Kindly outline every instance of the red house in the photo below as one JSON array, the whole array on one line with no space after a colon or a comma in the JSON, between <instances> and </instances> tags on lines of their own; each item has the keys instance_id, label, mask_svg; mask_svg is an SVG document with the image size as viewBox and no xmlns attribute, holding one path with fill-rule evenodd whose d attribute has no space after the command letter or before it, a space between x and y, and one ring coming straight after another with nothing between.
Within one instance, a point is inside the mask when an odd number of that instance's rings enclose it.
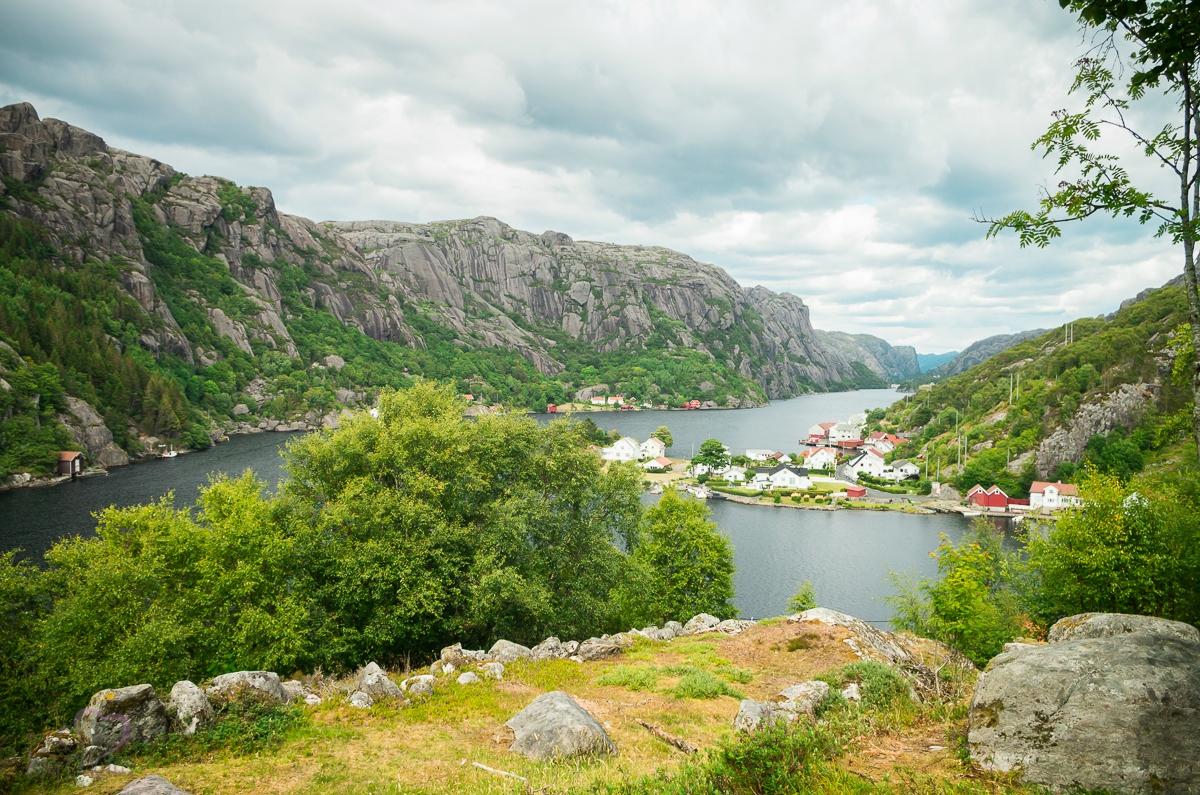
<instances>
[{"instance_id":1,"label":"red house","mask_svg":"<svg viewBox=\"0 0 1200 795\"><path fill-rule=\"evenodd\" d=\"M966 496L967 503L983 510L998 511L1004 511L1008 509L1010 502L1010 498L1000 487L993 485L985 489L980 484L976 484L968 492Z\"/></svg>"},{"instance_id":2,"label":"red house","mask_svg":"<svg viewBox=\"0 0 1200 795\"><path fill-rule=\"evenodd\" d=\"M546 409L546 413L557 413L557 405L553 403L548 403Z\"/></svg>"},{"instance_id":3,"label":"red house","mask_svg":"<svg viewBox=\"0 0 1200 795\"><path fill-rule=\"evenodd\" d=\"M860 499L866 497L866 488L861 486L851 485L852 486L847 486L845 490L848 498L855 499Z\"/></svg>"},{"instance_id":4,"label":"red house","mask_svg":"<svg viewBox=\"0 0 1200 795\"><path fill-rule=\"evenodd\" d=\"M691 410L699 409L701 404L700 400L696 399L686 401L683 405L683 408Z\"/></svg>"}]
</instances>

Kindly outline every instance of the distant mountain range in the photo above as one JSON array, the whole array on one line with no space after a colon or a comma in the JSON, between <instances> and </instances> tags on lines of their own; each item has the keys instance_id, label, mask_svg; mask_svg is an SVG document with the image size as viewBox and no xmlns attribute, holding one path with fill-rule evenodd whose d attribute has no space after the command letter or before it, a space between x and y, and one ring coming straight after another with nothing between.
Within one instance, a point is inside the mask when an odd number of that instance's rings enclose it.
<instances>
[{"instance_id":1,"label":"distant mountain range","mask_svg":"<svg viewBox=\"0 0 1200 795\"><path fill-rule=\"evenodd\" d=\"M959 354L958 350L949 352L936 354L924 354L918 353L917 356L919 371L923 373L934 369L954 359Z\"/></svg>"}]
</instances>

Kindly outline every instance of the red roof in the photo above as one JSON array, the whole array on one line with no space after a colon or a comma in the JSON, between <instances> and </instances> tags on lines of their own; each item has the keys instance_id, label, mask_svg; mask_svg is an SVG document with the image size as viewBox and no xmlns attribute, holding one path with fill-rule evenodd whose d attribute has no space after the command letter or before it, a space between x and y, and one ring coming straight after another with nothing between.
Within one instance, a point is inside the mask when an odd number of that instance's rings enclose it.
<instances>
[{"instance_id":1,"label":"red roof","mask_svg":"<svg viewBox=\"0 0 1200 795\"><path fill-rule=\"evenodd\" d=\"M58 455L58 461L71 461L81 456L83 454L78 451L60 451Z\"/></svg>"},{"instance_id":2,"label":"red roof","mask_svg":"<svg viewBox=\"0 0 1200 795\"><path fill-rule=\"evenodd\" d=\"M1030 491L1031 494L1038 493L1043 493L1047 487L1055 487L1061 495L1078 497L1078 490L1076 484L1069 484L1058 482L1047 482L1035 481L1031 484Z\"/></svg>"},{"instance_id":3,"label":"red roof","mask_svg":"<svg viewBox=\"0 0 1200 795\"><path fill-rule=\"evenodd\" d=\"M668 457L660 456L653 459L653 463L659 466L663 466L663 467L671 465L671 461Z\"/></svg>"},{"instance_id":4,"label":"red roof","mask_svg":"<svg viewBox=\"0 0 1200 795\"><path fill-rule=\"evenodd\" d=\"M855 448L860 447L864 444L862 439L848 439L835 442L839 447L846 448Z\"/></svg>"},{"instance_id":5,"label":"red roof","mask_svg":"<svg viewBox=\"0 0 1200 795\"><path fill-rule=\"evenodd\" d=\"M861 486L847 486L845 490L848 497L854 498L857 497L864 497L866 494L866 488Z\"/></svg>"},{"instance_id":6,"label":"red roof","mask_svg":"<svg viewBox=\"0 0 1200 795\"><path fill-rule=\"evenodd\" d=\"M832 421L828 422L823 422L818 424L818 428L819 427L823 429L828 430L838 424L836 421Z\"/></svg>"},{"instance_id":7,"label":"red roof","mask_svg":"<svg viewBox=\"0 0 1200 795\"><path fill-rule=\"evenodd\" d=\"M875 448L871 447L872 448L867 448L865 452L873 455L881 459L884 458L884 453Z\"/></svg>"}]
</instances>

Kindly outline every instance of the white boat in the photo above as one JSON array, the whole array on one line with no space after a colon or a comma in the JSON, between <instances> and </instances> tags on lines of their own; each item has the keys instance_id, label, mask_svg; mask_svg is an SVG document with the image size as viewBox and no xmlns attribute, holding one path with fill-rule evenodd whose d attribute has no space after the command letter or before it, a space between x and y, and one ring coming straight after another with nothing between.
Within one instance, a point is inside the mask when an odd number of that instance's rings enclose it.
<instances>
[{"instance_id":1,"label":"white boat","mask_svg":"<svg viewBox=\"0 0 1200 795\"><path fill-rule=\"evenodd\" d=\"M173 445L166 451L160 453L160 457L166 459L173 458L177 457L178 453L173 449Z\"/></svg>"}]
</instances>

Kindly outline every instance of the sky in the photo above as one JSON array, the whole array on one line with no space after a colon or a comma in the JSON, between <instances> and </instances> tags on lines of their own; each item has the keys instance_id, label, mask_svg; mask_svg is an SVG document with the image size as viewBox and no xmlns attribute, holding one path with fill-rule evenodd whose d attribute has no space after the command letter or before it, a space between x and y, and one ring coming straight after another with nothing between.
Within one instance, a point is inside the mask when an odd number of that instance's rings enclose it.
<instances>
[{"instance_id":1,"label":"sky","mask_svg":"<svg viewBox=\"0 0 1200 795\"><path fill-rule=\"evenodd\" d=\"M29 100L40 112L101 134L110 145L153 156L189 174L212 174L272 189L279 209L318 220L389 219L415 222L492 215L522 230L558 230L579 239L668 246L725 269L744 286L757 284L803 297L818 328L870 333L929 353L962 348L977 339L1112 311L1124 299L1168 280L1183 268L1176 250L1133 221L1091 221L1072 227L1047 250L1020 249L1012 235L988 241L975 217L1035 207L1039 187L1057 183L1052 165L1029 148L1057 108L1070 107L1071 64L1086 46L1074 22L1053 0L846 2L715 1L463 2L119 2L115 0L6 0L0 8L0 104ZM1140 183L1169 190L1162 172L1113 139ZM1163 123L1148 110L1140 121Z\"/></svg>"}]
</instances>

